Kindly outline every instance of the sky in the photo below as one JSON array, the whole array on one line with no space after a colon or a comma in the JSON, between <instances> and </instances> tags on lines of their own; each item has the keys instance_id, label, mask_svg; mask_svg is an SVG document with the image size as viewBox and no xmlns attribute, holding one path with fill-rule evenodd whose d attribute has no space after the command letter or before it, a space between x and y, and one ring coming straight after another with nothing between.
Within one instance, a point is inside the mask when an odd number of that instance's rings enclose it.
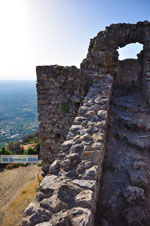
<instances>
[{"instance_id":1,"label":"sky","mask_svg":"<svg viewBox=\"0 0 150 226\"><path fill-rule=\"evenodd\" d=\"M0 80L36 80L36 76L35 69L37 65L50 65L55 64L67 66L74 65L78 67L87 54L90 39L96 36L98 32L105 29L105 27L113 23L135 23L138 21L150 20L150 0L128 0L124 1L118 0L0 0ZM134 49L130 48L123 53L121 53L120 59L127 58L129 53L139 52L141 47L137 46Z\"/></svg>"}]
</instances>

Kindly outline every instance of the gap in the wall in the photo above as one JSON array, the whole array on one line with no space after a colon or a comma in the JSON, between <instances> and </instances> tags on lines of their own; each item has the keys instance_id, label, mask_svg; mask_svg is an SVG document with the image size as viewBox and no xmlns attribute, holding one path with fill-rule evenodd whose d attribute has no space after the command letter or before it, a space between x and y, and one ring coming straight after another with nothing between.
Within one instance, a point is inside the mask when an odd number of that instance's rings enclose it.
<instances>
[{"instance_id":1,"label":"gap in the wall","mask_svg":"<svg viewBox=\"0 0 150 226\"><path fill-rule=\"evenodd\" d=\"M143 49L143 44L141 44L137 42L136 43L132 43L125 46L121 48L118 48L117 50L119 54L119 58L117 59L122 60L131 58L136 59L137 59L137 54L139 54Z\"/></svg>"}]
</instances>

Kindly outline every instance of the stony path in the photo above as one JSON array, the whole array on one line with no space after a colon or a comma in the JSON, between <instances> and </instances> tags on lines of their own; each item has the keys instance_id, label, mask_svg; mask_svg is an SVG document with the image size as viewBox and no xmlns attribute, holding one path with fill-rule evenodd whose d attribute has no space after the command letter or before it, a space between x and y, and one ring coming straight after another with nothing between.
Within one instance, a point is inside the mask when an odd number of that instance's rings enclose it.
<instances>
[{"instance_id":1,"label":"stony path","mask_svg":"<svg viewBox=\"0 0 150 226\"><path fill-rule=\"evenodd\" d=\"M49 175L45 176L40 186L35 201L30 204L23 213L23 226L45 225L43 222L49 222L47 225L75 226L92 226L94 223L94 218L99 188L99 179L101 174L101 170L105 149L104 151L105 136L106 132L109 106L112 89L113 78L109 75L105 75L97 78L99 80L92 84L78 111L78 114L69 130L66 140L62 145L62 150L57 156L57 158L49 168Z\"/></svg>"},{"instance_id":2,"label":"stony path","mask_svg":"<svg viewBox=\"0 0 150 226\"><path fill-rule=\"evenodd\" d=\"M10 201L12 201L14 197L18 194L18 191L23 188L25 184L30 183L31 183L36 180L37 180L37 175L41 173L41 168L35 165L30 165L26 167L21 167L9 170L5 170L1 172L0 173L0 226L2 225L2 220L7 211L7 205L8 205ZM9 213L10 215L12 214L10 213Z\"/></svg>"},{"instance_id":3,"label":"stony path","mask_svg":"<svg viewBox=\"0 0 150 226\"><path fill-rule=\"evenodd\" d=\"M103 167L103 172L101 180L101 189L99 195L99 201L97 209L96 220L95 226L137 226L142 225L146 226L150 225L150 108L142 96L140 90L126 91L118 88L115 91L112 98L109 127L107 139L107 143L105 157Z\"/></svg>"}]
</instances>

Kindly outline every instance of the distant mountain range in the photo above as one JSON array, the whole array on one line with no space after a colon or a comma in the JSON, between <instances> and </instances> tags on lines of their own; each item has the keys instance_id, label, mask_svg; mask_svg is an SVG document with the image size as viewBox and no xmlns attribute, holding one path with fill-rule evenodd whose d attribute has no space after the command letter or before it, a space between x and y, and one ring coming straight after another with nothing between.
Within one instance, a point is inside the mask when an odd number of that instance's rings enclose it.
<instances>
[{"instance_id":1,"label":"distant mountain range","mask_svg":"<svg viewBox=\"0 0 150 226\"><path fill-rule=\"evenodd\" d=\"M29 134L30 134L38 130L37 109L36 81L0 81L0 147L1 147L14 140L18 140Z\"/></svg>"}]
</instances>

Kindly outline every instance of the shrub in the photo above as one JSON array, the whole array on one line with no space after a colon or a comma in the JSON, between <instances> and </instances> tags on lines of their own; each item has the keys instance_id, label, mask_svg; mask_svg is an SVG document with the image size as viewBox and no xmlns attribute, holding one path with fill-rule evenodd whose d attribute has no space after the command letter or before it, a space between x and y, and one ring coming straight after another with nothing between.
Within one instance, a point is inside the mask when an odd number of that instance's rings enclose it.
<instances>
[{"instance_id":1,"label":"shrub","mask_svg":"<svg viewBox=\"0 0 150 226\"><path fill-rule=\"evenodd\" d=\"M5 149L5 154L8 155L12 155L13 154L12 151L8 150Z\"/></svg>"},{"instance_id":2,"label":"shrub","mask_svg":"<svg viewBox=\"0 0 150 226\"><path fill-rule=\"evenodd\" d=\"M13 168L17 168L23 165L19 163L13 163Z\"/></svg>"},{"instance_id":3,"label":"shrub","mask_svg":"<svg viewBox=\"0 0 150 226\"><path fill-rule=\"evenodd\" d=\"M25 150L23 154L26 155L28 155L28 150Z\"/></svg>"},{"instance_id":4,"label":"shrub","mask_svg":"<svg viewBox=\"0 0 150 226\"><path fill-rule=\"evenodd\" d=\"M38 155L40 150L40 142L38 142L34 148L30 148L24 151L24 155Z\"/></svg>"},{"instance_id":5,"label":"shrub","mask_svg":"<svg viewBox=\"0 0 150 226\"><path fill-rule=\"evenodd\" d=\"M12 155L13 154L12 151L5 149L5 147L2 147L0 150L0 155Z\"/></svg>"},{"instance_id":6,"label":"shrub","mask_svg":"<svg viewBox=\"0 0 150 226\"><path fill-rule=\"evenodd\" d=\"M32 135L29 141L27 142L30 143L35 143L35 134L32 134Z\"/></svg>"},{"instance_id":7,"label":"shrub","mask_svg":"<svg viewBox=\"0 0 150 226\"><path fill-rule=\"evenodd\" d=\"M12 169L13 169L13 164L10 163L10 164L5 165L5 169L9 170Z\"/></svg>"},{"instance_id":8,"label":"shrub","mask_svg":"<svg viewBox=\"0 0 150 226\"><path fill-rule=\"evenodd\" d=\"M37 154L39 154L40 150L40 141L38 141L34 149L35 149Z\"/></svg>"},{"instance_id":9,"label":"shrub","mask_svg":"<svg viewBox=\"0 0 150 226\"><path fill-rule=\"evenodd\" d=\"M35 154L34 151L34 149L32 148L28 148L28 149L24 151L24 155L31 155Z\"/></svg>"},{"instance_id":10,"label":"shrub","mask_svg":"<svg viewBox=\"0 0 150 226\"><path fill-rule=\"evenodd\" d=\"M64 102L62 102L61 105L61 111L64 113L69 113L69 104Z\"/></svg>"},{"instance_id":11,"label":"shrub","mask_svg":"<svg viewBox=\"0 0 150 226\"><path fill-rule=\"evenodd\" d=\"M38 162L37 165L38 166L40 167L42 164L42 162Z\"/></svg>"},{"instance_id":12,"label":"shrub","mask_svg":"<svg viewBox=\"0 0 150 226\"><path fill-rule=\"evenodd\" d=\"M11 143L16 144L17 144L17 141L14 141Z\"/></svg>"},{"instance_id":13,"label":"shrub","mask_svg":"<svg viewBox=\"0 0 150 226\"><path fill-rule=\"evenodd\" d=\"M36 192L38 192L39 191L39 187L42 180L42 176L38 173L37 177L38 185L36 188Z\"/></svg>"},{"instance_id":14,"label":"shrub","mask_svg":"<svg viewBox=\"0 0 150 226\"><path fill-rule=\"evenodd\" d=\"M9 163L11 164L6 165L5 169L10 169L8 170L15 168L17 168L23 165L20 163Z\"/></svg>"}]
</instances>

